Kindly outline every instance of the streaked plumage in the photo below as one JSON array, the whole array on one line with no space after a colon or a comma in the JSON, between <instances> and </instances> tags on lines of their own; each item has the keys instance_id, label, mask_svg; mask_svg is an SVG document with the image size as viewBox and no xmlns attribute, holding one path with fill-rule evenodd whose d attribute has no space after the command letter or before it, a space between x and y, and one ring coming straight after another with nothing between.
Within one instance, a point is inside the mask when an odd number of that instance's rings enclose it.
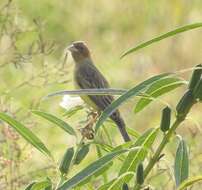
<instances>
[{"instance_id":1,"label":"streaked plumage","mask_svg":"<svg viewBox=\"0 0 202 190\"><path fill-rule=\"evenodd\" d=\"M76 87L82 89L104 88L109 88L109 85L107 81L102 74L95 66L91 58L90 53L87 47L84 42L75 42L67 49L69 49L75 62L74 81L75 79ZM111 104L114 99L113 96L109 95L91 95L85 96L87 95L82 95L81 97L84 101L98 112L102 111ZM124 122L120 115L119 111L117 109L110 117L117 125L125 141L129 141L130 139L126 131Z\"/></svg>"}]
</instances>

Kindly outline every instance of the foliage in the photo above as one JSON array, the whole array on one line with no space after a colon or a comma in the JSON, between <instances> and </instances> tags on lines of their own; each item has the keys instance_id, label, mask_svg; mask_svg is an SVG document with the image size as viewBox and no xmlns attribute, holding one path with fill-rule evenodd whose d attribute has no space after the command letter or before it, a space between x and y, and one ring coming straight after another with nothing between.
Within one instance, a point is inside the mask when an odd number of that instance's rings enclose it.
<instances>
[{"instance_id":1,"label":"foliage","mask_svg":"<svg viewBox=\"0 0 202 190\"><path fill-rule=\"evenodd\" d=\"M50 1L2 0L0 4L0 115L0 189L29 189L33 190L72 189L80 190L85 189L113 190L121 189L159 188L166 185L170 190L174 186L180 190L192 186L200 189L201 185L200 166L201 162L200 155L201 145L199 141L201 134L197 123L197 132L193 125L187 126L186 122L189 114L194 117L194 121L200 113L201 91L202 93L201 64L193 67L194 63L199 63L200 35L202 24L191 18L201 14L201 3L194 0L187 8L183 5L177 3L145 1L138 2L117 0L117 3L106 1L78 1ZM112 86L119 86L119 88L99 89L72 90L70 58L64 48L72 41L81 38L89 42L97 61L103 65L98 65L112 82ZM89 127L89 122L94 116L85 105L75 107L69 110L60 109L56 96L66 94L73 95L94 94L98 95L111 94L118 98L99 116L93 128ZM122 110L127 126L127 130L131 137L131 142L122 143L109 117L118 108ZM125 51L130 44L141 37L149 40L139 44ZM194 70L188 86L186 81L187 73ZM126 57L120 61L115 58L121 56L117 52L124 52L121 57ZM124 16L117 16L117 12L125 12ZM144 50L144 54L136 51L149 46ZM137 112L141 121L133 117ZM170 18L168 23L166 11L169 11ZM133 54L136 63L134 72L134 62L131 58ZM163 41L157 45L152 44L158 41ZM192 109L195 104L199 110ZM187 31L186 35L178 34ZM168 177L168 181L160 179ZM156 127L156 120L160 121ZM196 159L193 163L189 159ZM135 98L136 103L132 102ZM189 68L184 70L180 68Z\"/></svg>"}]
</instances>

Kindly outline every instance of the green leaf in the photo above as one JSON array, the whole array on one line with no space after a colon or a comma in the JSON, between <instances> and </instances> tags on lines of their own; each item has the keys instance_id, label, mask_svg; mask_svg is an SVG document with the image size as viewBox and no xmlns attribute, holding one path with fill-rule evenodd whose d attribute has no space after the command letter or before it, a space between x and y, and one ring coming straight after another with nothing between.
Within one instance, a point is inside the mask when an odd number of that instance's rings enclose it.
<instances>
[{"instance_id":1,"label":"green leaf","mask_svg":"<svg viewBox=\"0 0 202 190\"><path fill-rule=\"evenodd\" d=\"M37 182L32 182L31 184L27 185L28 186L24 189L27 190L31 190L32 186Z\"/></svg>"},{"instance_id":2,"label":"green leaf","mask_svg":"<svg viewBox=\"0 0 202 190\"><path fill-rule=\"evenodd\" d=\"M113 152L129 148L135 143L133 141L129 141L127 142L126 142L122 144L115 147L111 146L110 145L96 142L91 142L101 148L103 150L107 152ZM125 156L123 155L121 155L117 158L122 161L125 160Z\"/></svg>"},{"instance_id":3,"label":"green leaf","mask_svg":"<svg viewBox=\"0 0 202 190\"><path fill-rule=\"evenodd\" d=\"M127 127L126 128L126 129L129 134L130 135L136 138L138 138L140 136L139 132L138 132L135 130L131 128Z\"/></svg>"},{"instance_id":4,"label":"green leaf","mask_svg":"<svg viewBox=\"0 0 202 190\"><path fill-rule=\"evenodd\" d=\"M114 148L115 147L109 146L111 145L96 142L93 142L91 143L96 145L103 150L108 153L111 152L113 152ZM119 155L117 159L120 159L118 160L122 161L126 158L125 157L124 155Z\"/></svg>"},{"instance_id":5,"label":"green leaf","mask_svg":"<svg viewBox=\"0 0 202 190\"><path fill-rule=\"evenodd\" d=\"M70 95L120 95L126 92L126 90L124 89L105 88L101 89L85 89L73 90L69 90L54 92L50 94L48 94L45 98L45 99L51 97L57 96Z\"/></svg>"},{"instance_id":6,"label":"green leaf","mask_svg":"<svg viewBox=\"0 0 202 190\"><path fill-rule=\"evenodd\" d=\"M101 115L99 119L96 124L95 128L95 132L97 132L100 127L104 122L118 107L119 106L130 98L131 98L140 94L142 91L144 89L149 85L158 80L167 76L171 75L171 73L165 73L163 74L157 75L150 78L146 80L129 90L110 104L104 111Z\"/></svg>"},{"instance_id":7,"label":"green leaf","mask_svg":"<svg viewBox=\"0 0 202 190\"><path fill-rule=\"evenodd\" d=\"M121 150L119 151L113 152L106 155L95 161L81 171L71 178L63 183L57 190L65 190L74 188L75 186L91 176L92 176L99 170L105 166L110 162L116 157L128 151L129 150Z\"/></svg>"},{"instance_id":8,"label":"green leaf","mask_svg":"<svg viewBox=\"0 0 202 190\"><path fill-rule=\"evenodd\" d=\"M31 186L31 190L46 190L44 189L51 185L51 184L49 180L47 180L43 181L34 183L32 187Z\"/></svg>"},{"instance_id":9,"label":"green leaf","mask_svg":"<svg viewBox=\"0 0 202 190\"><path fill-rule=\"evenodd\" d=\"M126 127L126 132L127 130L128 134L136 138L138 138L140 136L139 132L129 127ZM116 127L117 128L116 124L111 120L110 121L109 119L105 121L107 122L111 125L109 126Z\"/></svg>"},{"instance_id":10,"label":"green leaf","mask_svg":"<svg viewBox=\"0 0 202 190\"><path fill-rule=\"evenodd\" d=\"M104 184L100 186L97 190L108 190L108 189L113 183L117 178L117 177L113 179L107 183Z\"/></svg>"},{"instance_id":11,"label":"green leaf","mask_svg":"<svg viewBox=\"0 0 202 190\"><path fill-rule=\"evenodd\" d=\"M0 115L0 119L7 123L17 131L25 140L31 144L37 149L44 154L49 156L52 157L50 152L39 138L27 128L22 124L5 113L1 112Z\"/></svg>"},{"instance_id":12,"label":"green leaf","mask_svg":"<svg viewBox=\"0 0 202 190\"><path fill-rule=\"evenodd\" d=\"M44 112L36 110L32 110L32 114L33 113L53 123L54 124L55 124L65 131L71 135L77 136L76 135L76 133L72 127L64 121L53 115L49 113Z\"/></svg>"},{"instance_id":13,"label":"green leaf","mask_svg":"<svg viewBox=\"0 0 202 190\"><path fill-rule=\"evenodd\" d=\"M189 187L193 185L198 182L202 181L202 175L198 175L200 176L191 177L187 179L181 183L177 190L184 190Z\"/></svg>"},{"instance_id":14,"label":"green leaf","mask_svg":"<svg viewBox=\"0 0 202 190\"><path fill-rule=\"evenodd\" d=\"M110 185L111 186L106 189L108 190L116 190L121 189L121 188L125 182L126 182L128 178L132 178L133 177L135 173L133 172L127 172L123 174L117 178L116 177L114 181L113 179L113 183Z\"/></svg>"},{"instance_id":15,"label":"green leaf","mask_svg":"<svg viewBox=\"0 0 202 190\"><path fill-rule=\"evenodd\" d=\"M110 145L102 143L96 142L95 141L90 143L97 145L103 150L107 152L111 152L113 149L114 148Z\"/></svg>"},{"instance_id":16,"label":"green leaf","mask_svg":"<svg viewBox=\"0 0 202 190\"><path fill-rule=\"evenodd\" d=\"M112 167L113 163L113 161L110 162L106 165L94 173L93 177L95 178L99 176L105 172L111 167Z\"/></svg>"},{"instance_id":17,"label":"green leaf","mask_svg":"<svg viewBox=\"0 0 202 190\"><path fill-rule=\"evenodd\" d=\"M84 107L80 105L79 105L77 106L76 106L66 111L65 112L63 115L64 117L69 118L71 117L79 111L83 109L84 109Z\"/></svg>"},{"instance_id":18,"label":"green leaf","mask_svg":"<svg viewBox=\"0 0 202 190\"><path fill-rule=\"evenodd\" d=\"M152 98L141 98L136 105L135 109L135 113L137 113L141 111L142 110L154 100L158 97L175 89L180 86L187 83L183 80L179 78L173 77L169 77L167 78L163 78L153 83L144 93L147 96Z\"/></svg>"},{"instance_id":19,"label":"green leaf","mask_svg":"<svg viewBox=\"0 0 202 190\"><path fill-rule=\"evenodd\" d=\"M113 148L112 151L116 151L126 149L132 147L132 145L135 143L132 141L127 141L129 142L124 142L124 143Z\"/></svg>"},{"instance_id":20,"label":"green leaf","mask_svg":"<svg viewBox=\"0 0 202 190\"><path fill-rule=\"evenodd\" d=\"M189 172L189 158L187 150L187 147L185 141L182 139L181 139L179 144L177 150L175 158L174 171L175 176L176 186L179 186L184 180L188 178Z\"/></svg>"},{"instance_id":21,"label":"green leaf","mask_svg":"<svg viewBox=\"0 0 202 190\"><path fill-rule=\"evenodd\" d=\"M175 35L180 33L195 29L201 27L202 27L202 23L196 23L192 24L186 25L185 26L177 28L178 29L173 30L161 35L150 40L142 43L136 46L131 48L122 54L121 57L122 58L131 53L138 50L150 45L151 44L155 43L164 39Z\"/></svg>"},{"instance_id":22,"label":"green leaf","mask_svg":"<svg viewBox=\"0 0 202 190\"><path fill-rule=\"evenodd\" d=\"M105 172L113 165L113 161L110 162L106 165L100 169L95 172L92 176L90 176L76 186L80 186L79 187L84 185L90 182L92 182L92 179L97 177L101 175Z\"/></svg>"},{"instance_id":23,"label":"green leaf","mask_svg":"<svg viewBox=\"0 0 202 190\"><path fill-rule=\"evenodd\" d=\"M157 135L158 129L158 128L156 129L150 129L146 131L143 135L138 138L134 145L134 147L140 146L141 148L136 151L137 150L131 151L130 151L121 168L119 174L119 176L126 172L130 171L135 172L137 165L144 160L146 156L148 151L151 147Z\"/></svg>"}]
</instances>

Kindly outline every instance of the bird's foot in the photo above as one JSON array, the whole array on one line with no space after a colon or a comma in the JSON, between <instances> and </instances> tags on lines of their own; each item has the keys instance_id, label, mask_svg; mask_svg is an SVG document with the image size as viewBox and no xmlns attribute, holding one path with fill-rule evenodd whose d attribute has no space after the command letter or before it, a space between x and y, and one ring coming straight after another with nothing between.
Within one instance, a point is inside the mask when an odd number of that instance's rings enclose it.
<instances>
[{"instance_id":1,"label":"bird's foot","mask_svg":"<svg viewBox=\"0 0 202 190\"><path fill-rule=\"evenodd\" d=\"M93 126L97 119L99 115L98 112L92 111L88 113L87 120L87 125L86 123L85 127L81 128L80 131L82 136L90 140L92 140L94 137L94 133Z\"/></svg>"},{"instance_id":2,"label":"bird's foot","mask_svg":"<svg viewBox=\"0 0 202 190\"><path fill-rule=\"evenodd\" d=\"M86 138L90 140L94 139L94 130L92 129L93 128L87 125L85 127L80 129L80 130L82 137Z\"/></svg>"}]
</instances>

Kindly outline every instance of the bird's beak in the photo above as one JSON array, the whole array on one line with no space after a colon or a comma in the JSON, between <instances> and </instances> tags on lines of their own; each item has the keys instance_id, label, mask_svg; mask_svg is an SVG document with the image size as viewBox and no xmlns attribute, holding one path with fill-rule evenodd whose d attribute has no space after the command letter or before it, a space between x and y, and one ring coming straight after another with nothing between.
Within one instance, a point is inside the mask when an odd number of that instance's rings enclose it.
<instances>
[{"instance_id":1,"label":"bird's beak","mask_svg":"<svg viewBox=\"0 0 202 190\"><path fill-rule=\"evenodd\" d=\"M77 52L78 51L72 43L71 45L66 48L71 52Z\"/></svg>"}]
</instances>

